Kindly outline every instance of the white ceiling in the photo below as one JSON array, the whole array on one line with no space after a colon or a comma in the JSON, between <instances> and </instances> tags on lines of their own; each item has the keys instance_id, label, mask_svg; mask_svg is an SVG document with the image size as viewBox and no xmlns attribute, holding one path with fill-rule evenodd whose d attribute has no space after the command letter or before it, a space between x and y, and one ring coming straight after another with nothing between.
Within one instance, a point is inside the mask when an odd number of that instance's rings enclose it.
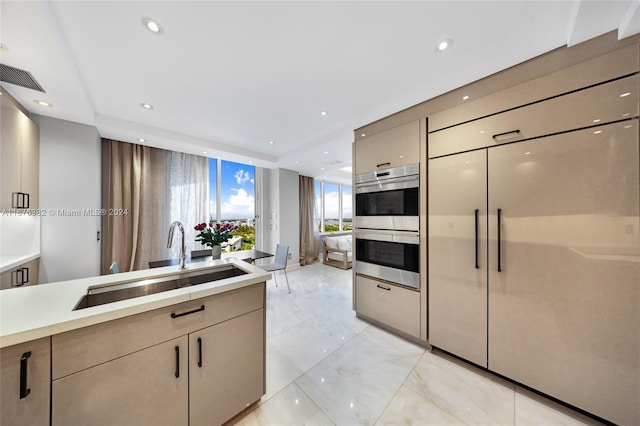
<instances>
[{"instance_id":1,"label":"white ceiling","mask_svg":"<svg viewBox=\"0 0 640 426\"><path fill-rule=\"evenodd\" d=\"M148 145L245 162L265 167L281 167L333 182L350 182L351 174L340 169L350 166L353 129L563 45L572 45L615 29L620 39L640 32L640 0L618 1L328 1L58 1L42 2L1 0L0 42L8 48L1 51L1 63L30 71L47 92L43 93L9 84L3 86L31 112L95 126L102 137L134 142L143 137ZM140 21L147 16L159 22L164 30L160 36L147 31ZM434 46L444 38L453 40L453 48L439 54ZM53 103L51 109L33 103L34 98ZM141 108L142 101L154 105L153 111Z\"/></svg>"}]
</instances>

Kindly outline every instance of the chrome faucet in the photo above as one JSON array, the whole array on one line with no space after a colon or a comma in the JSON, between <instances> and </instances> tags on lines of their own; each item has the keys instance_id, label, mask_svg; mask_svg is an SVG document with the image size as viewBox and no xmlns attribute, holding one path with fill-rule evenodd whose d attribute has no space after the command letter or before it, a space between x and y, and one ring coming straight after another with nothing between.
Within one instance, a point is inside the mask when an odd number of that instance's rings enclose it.
<instances>
[{"instance_id":1,"label":"chrome faucet","mask_svg":"<svg viewBox=\"0 0 640 426\"><path fill-rule=\"evenodd\" d=\"M185 269L186 257L185 250L186 252L185 243L185 239L184 228L180 221L174 221L170 226L169 235L168 237L167 248L171 248L172 246L173 237L175 226L178 226L181 234L181 242L179 262L179 269Z\"/></svg>"}]
</instances>

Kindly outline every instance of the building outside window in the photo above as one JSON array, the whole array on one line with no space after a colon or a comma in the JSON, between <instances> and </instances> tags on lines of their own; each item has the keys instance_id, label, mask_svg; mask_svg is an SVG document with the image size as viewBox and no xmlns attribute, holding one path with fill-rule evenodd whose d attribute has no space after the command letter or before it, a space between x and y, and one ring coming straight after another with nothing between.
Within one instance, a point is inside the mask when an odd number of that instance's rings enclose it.
<instances>
[{"instance_id":1,"label":"building outside window","mask_svg":"<svg viewBox=\"0 0 640 426\"><path fill-rule=\"evenodd\" d=\"M223 160L210 158L209 163L210 207L210 221L215 222L230 222L238 226L237 230L233 232L234 238L227 243L223 249L233 251L251 249L255 247L255 166Z\"/></svg>"},{"instance_id":2,"label":"building outside window","mask_svg":"<svg viewBox=\"0 0 640 426\"><path fill-rule=\"evenodd\" d=\"M348 231L352 230L352 186L341 185L319 181L315 181L316 201L316 210L319 216L317 220L318 232L329 232Z\"/></svg>"}]
</instances>

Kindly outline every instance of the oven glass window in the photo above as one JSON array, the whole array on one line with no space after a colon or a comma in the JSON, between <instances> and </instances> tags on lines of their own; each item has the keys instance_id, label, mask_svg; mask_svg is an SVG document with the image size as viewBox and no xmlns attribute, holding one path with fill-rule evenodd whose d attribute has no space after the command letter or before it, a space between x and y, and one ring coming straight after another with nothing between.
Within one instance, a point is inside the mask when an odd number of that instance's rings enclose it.
<instances>
[{"instance_id":1,"label":"oven glass window","mask_svg":"<svg viewBox=\"0 0 640 426\"><path fill-rule=\"evenodd\" d=\"M419 271L419 245L413 244L381 241L362 239L356 239L356 260L365 262L418 273Z\"/></svg>"},{"instance_id":2,"label":"oven glass window","mask_svg":"<svg viewBox=\"0 0 640 426\"><path fill-rule=\"evenodd\" d=\"M418 216L419 204L418 188L401 189L386 191L356 194L356 216Z\"/></svg>"}]
</instances>

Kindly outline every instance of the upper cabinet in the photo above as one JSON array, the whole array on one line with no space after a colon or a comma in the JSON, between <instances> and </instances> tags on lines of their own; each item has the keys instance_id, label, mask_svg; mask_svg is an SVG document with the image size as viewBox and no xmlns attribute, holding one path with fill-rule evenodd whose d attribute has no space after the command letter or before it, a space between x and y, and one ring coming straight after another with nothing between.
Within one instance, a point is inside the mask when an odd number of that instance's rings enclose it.
<instances>
[{"instance_id":1,"label":"upper cabinet","mask_svg":"<svg viewBox=\"0 0 640 426\"><path fill-rule=\"evenodd\" d=\"M5 92L1 98L1 118L0 157L1 173L0 209L25 208L33 209L38 207L39 153L39 127L15 105Z\"/></svg>"},{"instance_id":2,"label":"upper cabinet","mask_svg":"<svg viewBox=\"0 0 640 426\"><path fill-rule=\"evenodd\" d=\"M508 111L429 133L429 159L454 153L493 146L507 142L513 142L553 134L569 129L583 128L597 124L611 122L637 116L639 112L638 100L639 76L636 74L585 88L541 102L526 104Z\"/></svg>"},{"instance_id":3,"label":"upper cabinet","mask_svg":"<svg viewBox=\"0 0 640 426\"><path fill-rule=\"evenodd\" d=\"M384 169L420 162L420 130L419 121L414 121L377 134L360 139L355 144L355 173L358 174L371 171Z\"/></svg>"}]
</instances>

